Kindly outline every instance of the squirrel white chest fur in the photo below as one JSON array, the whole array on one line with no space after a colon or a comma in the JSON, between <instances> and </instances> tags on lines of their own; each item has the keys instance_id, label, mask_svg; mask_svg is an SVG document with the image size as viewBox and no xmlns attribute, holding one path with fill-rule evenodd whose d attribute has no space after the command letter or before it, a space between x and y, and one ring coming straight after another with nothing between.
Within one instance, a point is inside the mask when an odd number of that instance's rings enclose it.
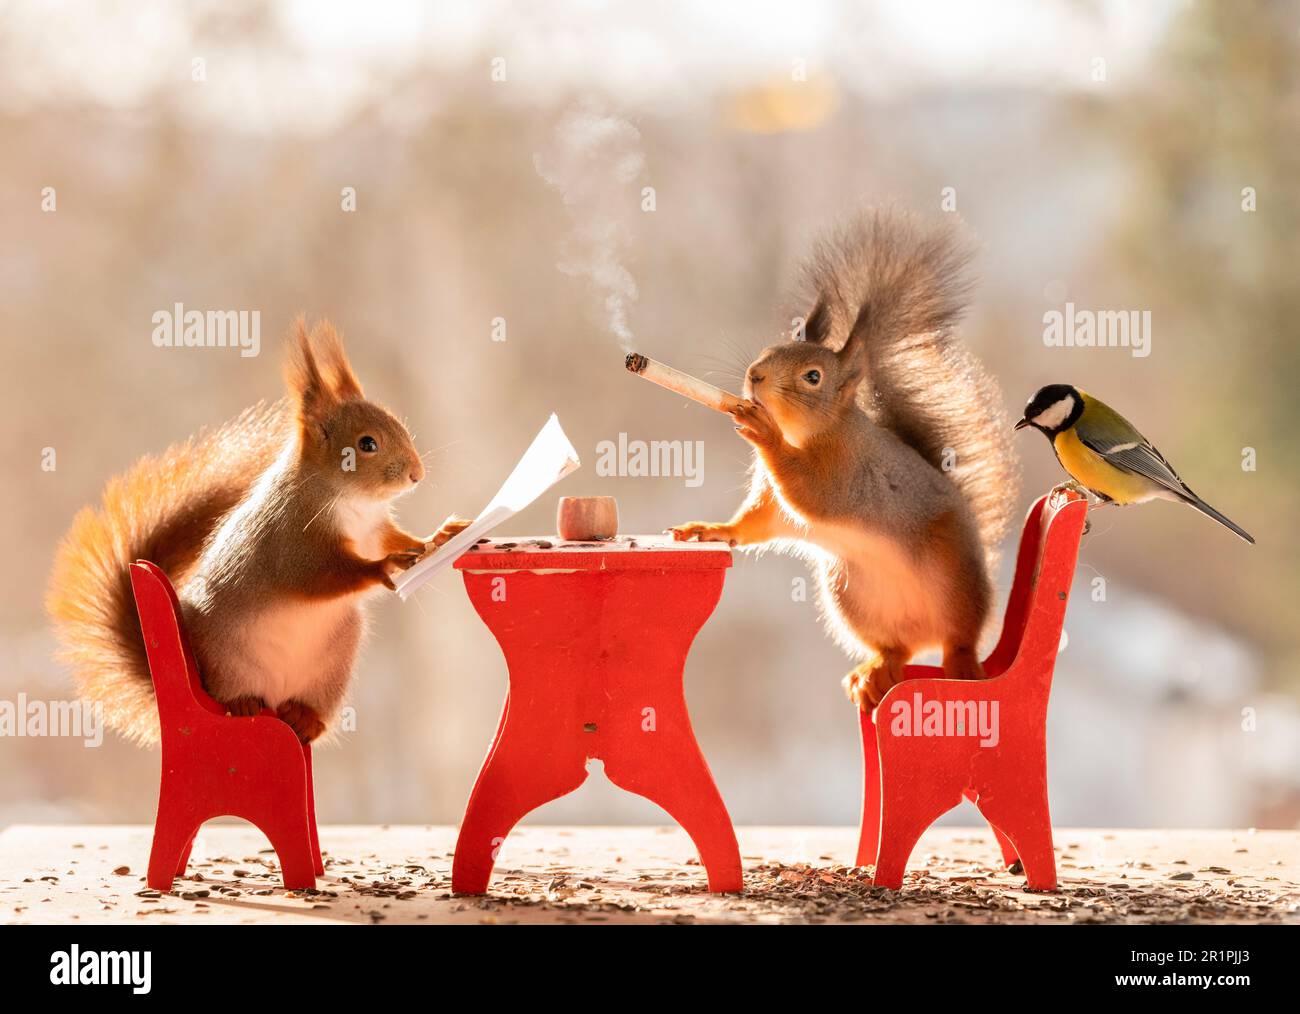
<instances>
[{"instance_id":1,"label":"squirrel white chest fur","mask_svg":"<svg viewBox=\"0 0 1300 1014\"><path fill-rule=\"evenodd\" d=\"M358 498L345 499L336 502L332 512L332 522L341 534L349 540L357 554L366 559L381 559L386 555L382 543L385 523L391 519L390 508L387 502Z\"/></svg>"},{"instance_id":2,"label":"squirrel white chest fur","mask_svg":"<svg viewBox=\"0 0 1300 1014\"><path fill-rule=\"evenodd\" d=\"M290 600L267 608L250 617L239 636L244 651L237 665L239 682L257 686L257 692L272 708L282 701L294 699L313 701L320 686L348 678L362 634L361 602L372 589L327 600L316 599ZM340 500L322 521L335 527L352 545L358 555L369 560L384 557L382 545L383 525L390 517L387 503L356 498Z\"/></svg>"},{"instance_id":3,"label":"squirrel white chest fur","mask_svg":"<svg viewBox=\"0 0 1300 1014\"><path fill-rule=\"evenodd\" d=\"M201 624L204 643L221 646L219 660L209 651L208 688L224 700L242 696L261 697L271 709L289 700L305 701L326 715L341 696L351 672L363 632L362 601L373 588L331 597L249 596L243 579L206 588L195 623ZM359 557L381 559L384 525L390 518L388 503L360 498L340 499L311 523L329 526L350 543ZM219 569L223 561L244 558L239 549L241 526L264 510L264 501L273 496L279 467L271 469L255 486L244 504L234 511L209 548L205 564Z\"/></svg>"},{"instance_id":4,"label":"squirrel white chest fur","mask_svg":"<svg viewBox=\"0 0 1300 1014\"><path fill-rule=\"evenodd\" d=\"M228 677L238 681L250 694L261 696L272 709L287 700L296 699L312 702L318 699L317 691L322 681L328 682L335 671L350 671L360 637L361 619L354 596L330 601L283 604L268 608L251 618L237 635L239 651L232 654L223 666Z\"/></svg>"},{"instance_id":5,"label":"squirrel white chest fur","mask_svg":"<svg viewBox=\"0 0 1300 1014\"><path fill-rule=\"evenodd\" d=\"M929 646L939 643L943 619L936 611L934 597L927 585L927 567L890 537L864 530L860 525L829 523L803 529L803 542L816 548L807 554L816 566L832 632L841 645L852 652L868 652L877 646L865 642L857 631L872 630L881 641Z\"/></svg>"}]
</instances>

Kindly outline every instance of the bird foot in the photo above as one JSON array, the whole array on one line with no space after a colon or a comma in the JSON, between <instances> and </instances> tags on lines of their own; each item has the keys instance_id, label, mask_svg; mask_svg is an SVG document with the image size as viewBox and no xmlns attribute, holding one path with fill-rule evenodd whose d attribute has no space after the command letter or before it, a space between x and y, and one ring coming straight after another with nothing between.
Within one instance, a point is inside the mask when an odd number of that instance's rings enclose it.
<instances>
[{"instance_id":1,"label":"bird foot","mask_svg":"<svg viewBox=\"0 0 1300 1014\"><path fill-rule=\"evenodd\" d=\"M1071 479L1063 482L1053 487L1051 491L1051 495L1059 495L1065 493L1075 493L1083 496L1088 500L1090 504L1094 501L1094 497L1090 490L1085 487L1075 480Z\"/></svg>"}]
</instances>

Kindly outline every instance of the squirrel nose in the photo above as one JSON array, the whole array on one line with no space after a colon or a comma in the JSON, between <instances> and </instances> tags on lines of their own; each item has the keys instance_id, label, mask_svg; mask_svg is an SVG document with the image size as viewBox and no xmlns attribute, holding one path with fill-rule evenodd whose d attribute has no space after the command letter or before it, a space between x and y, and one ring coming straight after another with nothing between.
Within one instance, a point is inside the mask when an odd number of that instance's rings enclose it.
<instances>
[{"instance_id":1,"label":"squirrel nose","mask_svg":"<svg viewBox=\"0 0 1300 1014\"><path fill-rule=\"evenodd\" d=\"M751 383L758 384L764 380L764 375L753 372L752 371L749 375Z\"/></svg>"},{"instance_id":2,"label":"squirrel nose","mask_svg":"<svg viewBox=\"0 0 1300 1014\"><path fill-rule=\"evenodd\" d=\"M409 474L410 481L414 484L418 484L424 476L424 469L422 463L417 462L412 468Z\"/></svg>"}]
</instances>

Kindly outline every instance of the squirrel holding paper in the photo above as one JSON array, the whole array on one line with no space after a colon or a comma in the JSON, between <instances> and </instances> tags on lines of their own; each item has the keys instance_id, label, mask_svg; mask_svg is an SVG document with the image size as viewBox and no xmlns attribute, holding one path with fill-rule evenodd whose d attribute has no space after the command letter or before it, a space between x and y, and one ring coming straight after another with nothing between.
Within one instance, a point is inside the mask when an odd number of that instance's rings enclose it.
<instances>
[{"instance_id":1,"label":"squirrel holding paper","mask_svg":"<svg viewBox=\"0 0 1300 1014\"><path fill-rule=\"evenodd\" d=\"M755 448L749 496L726 524L690 523L669 529L677 540L725 541L742 548L772 544L801 553L814 565L828 629L847 651L866 658L843 681L850 699L867 711L901 678L912 655L927 648L941 648L947 677L980 678L983 674L976 647L992 606L990 571L1016 505L1018 470L999 389L954 331L969 290L970 248L957 227L926 223L901 211L873 210L858 214L816 246L804 272L812 292L802 340L769 346L746 370L743 402L731 411L738 433Z\"/></svg>"},{"instance_id":2,"label":"squirrel holding paper","mask_svg":"<svg viewBox=\"0 0 1300 1014\"><path fill-rule=\"evenodd\" d=\"M301 315L292 327L285 373L289 396L272 405L259 404L222 426L139 462L107 486L99 509L85 508L77 515L57 554L46 603L83 697L102 706L106 723L138 742L158 740L157 708L129 576L129 565L139 557L157 563L177 587L186 627L206 691L236 716L256 715L269 707L307 743L318 738L338 715L364 630L363 600L372 589L393 586L392 577L469 524L452 516L428 539L407 534L391 518L392 503L417 485L426 472L407 430L392 414L365 398L336 332L328 322L318 322L309 333Z\"/></svg>"}]
</instances>

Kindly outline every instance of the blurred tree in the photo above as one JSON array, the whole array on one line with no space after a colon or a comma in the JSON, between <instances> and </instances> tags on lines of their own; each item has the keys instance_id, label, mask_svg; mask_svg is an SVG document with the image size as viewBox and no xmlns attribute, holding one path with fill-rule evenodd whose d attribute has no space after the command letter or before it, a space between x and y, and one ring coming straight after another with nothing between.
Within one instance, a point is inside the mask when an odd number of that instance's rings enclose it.
<instances>
[{"instance_id":1,"label":"blurred tree","mask_svg":"<svg viewBox=\"0 0 1300 1014\"><path fill-rule=\"evenodd\" d=\"M1152 391L1153 401L1171 400L1169 416L1177 425L1158 439L1162 448L1209 500L1248 505L1238 520L1250 530L1252 518L1288 518L1294 501L1298 443L1294 390L1300 362L1294 324L1300 317L1300 289L1295 282L1295 238L1300 229L1300 89L1297 76L1300 54L1294 4L1253 0L1238 4L1191 3L1175 18L1147 76L1117 108L1113 97L1087 102L1086 122L1114 142L1128 161L1130 187L1119 214L1110 271L1140 281L1141 305L1163 307L1154 354L1176 345L1168 391ZM1255 580L1227 591L1242 572L1231 555L1217 555L1214 577L1229 602L1230 618L1272 648L1280 681L1300 684L1300 660L1293 643L1300 551L1300 533L1292 526L1255 531L1260 544L1250 557ZM1259 470L1243 473L1235 487L1231 477L1248 446L1256 450ZM1180 597L1193 610L1198 588L1186 587Z\"/></svg>"}]
</instances>

